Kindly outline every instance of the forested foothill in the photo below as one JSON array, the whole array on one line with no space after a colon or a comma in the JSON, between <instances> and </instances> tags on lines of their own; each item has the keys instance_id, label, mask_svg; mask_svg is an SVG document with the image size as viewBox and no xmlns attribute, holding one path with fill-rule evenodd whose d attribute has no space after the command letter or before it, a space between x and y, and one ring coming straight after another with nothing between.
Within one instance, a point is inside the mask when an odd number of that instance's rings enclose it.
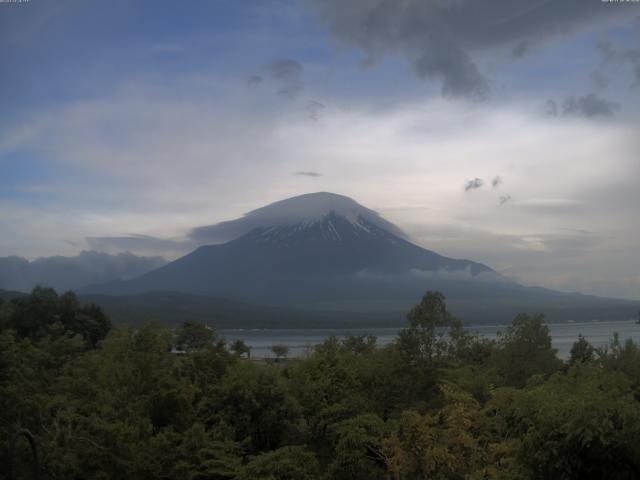
<instances>
[{"instance_id":1,"label":"forested foothill","mask_svg":"<svg viewBox=\"0 0 640 480\"><path fill-rule=\"evenodd\" d=\"M470 333L447 310L443 295L429 291L407 316L408 323L392 344L380 347L372 336L331 337L303 358L288 358L283 350L277 363L253 358L242 341L229 345L203 324L186 321L174 329L150 322L136 327L113 325L99 307L80 304L73 293L57 294L51 289L37 288L30 295L2 302L0 315L0 478L33 478L33 456L26 437L31 435L36 446L38 475L43 479L193 479L279 480L346 479L640 479L640 347L631 341L621 342L615 334L607 348L594 348L582 337L575 343L567 360L560 360L552 346L549 331L541 316L519 315L494 341Z\"/></svg>"}]
</instances>

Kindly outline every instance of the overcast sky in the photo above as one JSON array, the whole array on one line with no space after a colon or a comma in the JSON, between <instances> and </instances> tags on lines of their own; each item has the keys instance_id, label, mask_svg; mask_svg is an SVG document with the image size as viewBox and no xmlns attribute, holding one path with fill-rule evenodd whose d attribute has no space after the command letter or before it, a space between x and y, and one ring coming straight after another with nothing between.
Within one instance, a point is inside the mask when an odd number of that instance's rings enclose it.
<instances>
[{"instance_id":1,"label":"overcast sky","mask_svg":"<svg viewBox=\"0 0 640 480\"><path fill-rule=\"evenodd\" d=\"M264 204L302 193L328 191L348 195L401 227L417 243L445 255L480 261L525 284L618 297L640 298L640 2L604 2L600 0L302 0L298 1L32 0L25 3L0 3L0 256L73 255L86 248L174 257L182 253L190 229L232 219Z\"/></svg>"}]
</instances>

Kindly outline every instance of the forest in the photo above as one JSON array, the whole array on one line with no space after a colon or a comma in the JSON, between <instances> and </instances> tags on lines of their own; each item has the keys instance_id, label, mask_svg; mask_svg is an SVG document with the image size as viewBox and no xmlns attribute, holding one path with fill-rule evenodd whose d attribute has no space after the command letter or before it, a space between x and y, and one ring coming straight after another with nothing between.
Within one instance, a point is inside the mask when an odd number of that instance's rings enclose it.
<instances>
[{"instance_id":1,"label":"forest","mask_svg":"<svg viewBox=\"0 0 640 480\"><path fill-rule=\"evenodd\" d=\"M330 337L302 358L270 360L252 358L243 342L228 343L204 324L186 321L174 328L150 321L137 326L113 325L99 307L81 304L72 292L60 295L48 288L35 288L30 295L5 301L0 307L0 478L81 479L289 480L352 479L640 479L640 348L631 340L623 342L614 334L608 347L595 348L582 337L574 343L569 359L558 359L542 315L520 314L493 341L470 333L460 320L449 315L443 294L429 291L407 315L407 323L392 344L380 347L373 336Z\"/></svg>"}]
</instances>

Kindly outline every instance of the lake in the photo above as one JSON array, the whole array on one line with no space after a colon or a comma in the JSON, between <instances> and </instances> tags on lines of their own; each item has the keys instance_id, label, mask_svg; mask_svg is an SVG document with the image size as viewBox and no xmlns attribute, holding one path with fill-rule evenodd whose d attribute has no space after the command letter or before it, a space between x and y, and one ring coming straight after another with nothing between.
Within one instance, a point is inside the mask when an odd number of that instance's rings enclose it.
<instances>
[{"instance_id":1,"label":"lake","mask_svg":"<svg viewBox=\"0 0 640 480\"><path fill-rule=\"evenodd\" d=\"M334 335L340 338L350 334L355 335L371 334L377 336L379 345L386 345L393 341L400 329L390 328L319 329L288 329L254 330L230 329L219 330L219 333L229 341L242 338L251 349L251 356L257 358L271 358L275 356L270 350L272 345L285 345L289 347L289 357L300 357L315 345L322 343L327 337ZM619 334L621 341L631 338L640 343L640 326L633 321L616 321L614 322L599 322L548 324L551 333L553 345L558 351L558 355L562 358L567 358L572 345L581 333L593 346L603 346L609 343L615 331ZM498 331L506 329L504 324L499 326L467 326L468 330L478 333L488 338L496 338Z\"/></svg>"}]
</instances>

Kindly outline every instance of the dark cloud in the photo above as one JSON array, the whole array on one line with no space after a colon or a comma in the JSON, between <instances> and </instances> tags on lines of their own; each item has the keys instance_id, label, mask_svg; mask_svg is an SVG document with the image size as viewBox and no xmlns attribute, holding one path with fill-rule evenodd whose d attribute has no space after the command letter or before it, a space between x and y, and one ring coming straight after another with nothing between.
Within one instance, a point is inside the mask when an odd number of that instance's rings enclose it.
<instances>
[{"instance_id":1,"label":"dark cloud","mask_svg":"<svg viewBox=\"0 0 640 480\"><path fill-rule=\"evenodd\" d=\"M263 82L263 77L259 75L252 75L247 78L247 85L250 87L255 87L259 85Z\"/></svg>"},{"instance_id":2,"label":"dark cloud","mask_svg":"<svg viewBox=\"0 0 640 480\"><path fill-rule=\"evenodd\" d=\"M298 61L291 59L278 59L263 66L263 70L275 84L277 89L277 93L291 99L295 99L304 86L303 79L303 67Z\"/></svg>"},{"instance_id":3,"label":"dark cloud","mask_svg":"<svg viewBox=\"0 0 640 480\"><path fill-rule=\"evenodd\" d=\"M416 73L420 78L439 78L442 82L442 95L455 97L468 96L480 99L486 97L489 92L489 84L465 51L452 45L444 46L436 51L426 50L413 60L413 66Z\"/></svg>"},{"instance_id":4,"label":"dark cloud","mask_svg":"<svg viewBox=\"0 0 640 480\"><path fill-rule=\"evenodd\" d=\"M501 206L512 200L512 197L509 195L499 196L499 203Z\"/></svg>"},{"instance_id":5,"label":"dark cloud","mask_svg":"<svg viewBox=\"0 0 640 480\"><path fill-rule=\"evenodd\" d=\"M616 46L615 44L608 40L600 40L597 45L596 48L603 60L603 64L601 68L604 69L614 66L627 66L632 70L633 81L630 86L633 88L640 86L640 49L623 49Z\"/></svg>"},{"instance_id":6,"label":"dark cloud","mask_svg":"<svg viewBox=\"0 0 640 480\"><path fill-rule=\"evenodd\" d=\"M614 102L609 101L600 97L594 93L593 93L579 97L570 96L565 99L562 105L562 111L563 115L580 116L585 117L608 116L612 116L620 107L620 105Z\"/></svg>"},{"instance_id":7,"label":"dark cloud","mask_svg":"<svg viewBox=\"0 0 640 480\"><path fill-rule=\"evenodd\" d=\"M514 47L513 52L513 56L517 58L521 58L524 57L528 52L529 54L530 47L529 43L525 41L521 41L523 42L520 42Z\"/></svg>"},{"instance_id":8,"label":"dark cloud","mask_svg":"<svg viewBox=\"0 0 640 480\"><path fill-rule=\"evenodd\" d=\"M565 98L560 106L555 100L549 99L546 104L546 113L551 116L579 116L587 118L602 116L613 116L620 107L617 103L607 100L595 93L590 93L579 97L571 96Z\"/></svg>"},{"instance_id":9,"label":"dark cloud","mask_svg":"<svg viewBox=\"0 0 640 480\"><path fill-rule=\"evenodd\" d=\"M476 177L472 180L468 180L465 184L464 188L466 192L467 192L481 188L485 182L481 179Z\"/></svg>"},{"instance_id":10,"label":"dark cloud","mask_svg":"<svg viewBox=\"0 0 640 480\"><path fill-rule=\"evenodd\" d=\"M360 49L368 56L367 63L372 64L385 55L396 54L404 56L418 77L441 80L443 95L482 98L489 92L489 83L478 67L473 57L478 52L501 51L517 57L525 56L532 47L553 36L561 36L594 23L606 21L611 17L628 15L631 5L618 5L614 8L599 1L569 0L557 1L505 0L488 0L484 2L431 0L309 0L316 6L321 18L338 41Z\"/></svg>"},{"instance_id":11,"label":"dark cloud","mask_svg":"<svg viewBox=\"0 0 640 480\"><path fill-rule=\"evenodd\" d=\"M293 175L299 176L303 176L316 178L322 176L322 174L318 172L310 171L298 171L293 173L295 174Z\"/></svg>"},{"instance_id":12,"label":"dark cloud","mask_svg":"<svg viewBox=\"0 0 640 480\"><path fill-rule=\"evenodd\" d=\"M492 187L495 188L499 187L503 182L503 179L499 176L495 176L492 180Z\"/></svg>"},{"instance_id":13,"label":"dark cloud","mask_svg":"<svg viewBox=\"0 0 640 480\"><path fill-rule=\"evenodd\" d=\"M316 101L311 101L306 105L306 110L309 118L314 121L318 121L320 117L320 113L327 107L320 102Z\"/></svg>"}]
</instances>

